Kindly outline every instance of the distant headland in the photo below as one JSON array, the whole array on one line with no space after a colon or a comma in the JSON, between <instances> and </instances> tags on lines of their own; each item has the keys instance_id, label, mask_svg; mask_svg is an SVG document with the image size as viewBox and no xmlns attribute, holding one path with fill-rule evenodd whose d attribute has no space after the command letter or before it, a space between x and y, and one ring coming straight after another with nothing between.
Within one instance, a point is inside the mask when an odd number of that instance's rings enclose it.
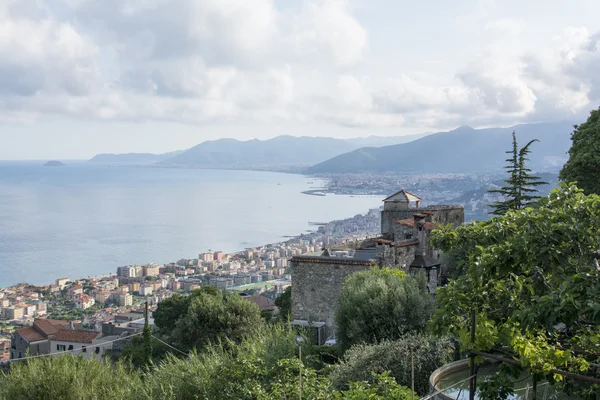
<instances>
[{"instance_id":1,"label":"distant headland","mask_svg":"<svg viewBox=\"0 0 600 400\"><path fill-rule=\"evenodd\" d=\"M61 163L63 162L52 160L54 161L49 161L44 164L43 165L43 166L48 167L57 167L64 166L67 164Z\"/></svg>"}]
</instances>

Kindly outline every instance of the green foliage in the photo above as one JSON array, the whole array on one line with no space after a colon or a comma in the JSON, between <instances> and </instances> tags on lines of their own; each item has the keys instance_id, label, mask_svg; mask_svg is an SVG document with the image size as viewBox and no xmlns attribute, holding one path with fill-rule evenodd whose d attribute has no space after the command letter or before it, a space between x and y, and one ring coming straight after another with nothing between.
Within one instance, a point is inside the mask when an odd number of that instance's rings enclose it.
<instances>
[{"instance_id":1,"label":"green foliage","mask_svg":"<svg viewBox=\"0 0 600 400\"><path fill-rule=\"evenodd\" d=\"M275 304L279 309L279 314L281 319L288 321L291 315L292 299L292 286L288 286L280 296L275 300Z\"/></svg>"},{"instance_id":2,"label":"green foliage","mask_svg":"<svg viewBox=\"0 0 600 400\"><path fill-rule=\"evenodd\" d=\"M439 307L432 320L432 326L436 332L450 332L460 337L464 350L472 349L487 351L501 347L512 352L514 357L535 373L548 377L552 368L578 373L589 371L590 363L599 363L600 323L600 304L597 297L600 292L600 272L594 263L595 252L600 248L600 197L596 195L585 196L578 187L561 184L559 189L553 190L548 197L540 200L537 207L508 212L504 217L496 217L489 221L462 226L453 231L443 229L432 234L432 245L455 254L461 274L447 286L439 289L437 295ZM477 312L476 339L474 345L470 345L469 322L472 308Z\"/></svg>"},{"instance_id":3,"label":"green foliage","mask_svg":"<svg viewBox=\"0 0 600 400\"><path fill-rule=\"evenodd\" d=\"M190 296L175 295L159 303L157 310L153 314L155 323L163 333L169 335L176 345L182 348L201 348L209 344L213 344L221 341L235 343L253 334L264 325L260 310L256 305L242 299L238 294L227 291L221 291L212 286L208 286L193 292Z\"/></svg>"},{"instance_id":4,"label":"green foliage","mask_svg":"<svg viewBox=\"0 0 600 400\"><path fill-rule=\"evenodd\" d=\"M421 274L417 276L407 275L398 270L373 268L373 269L352 274L346 279L339 299L335 317L337 328L337 339L342 351L357 343L377 343L387 339L396 339L408 332L422 331L425 327L430 316L435 308L435 303L432 297L428 294L425 277Z\"/></svg>"},{"instance_id":5,"label":"green foliage","mask_svg":"<svg viewBox=\"0 0 600 400\"><path fill-rule=\"evenodd\" d=\"M515 132L513 130L512 137L512 149L505 152L512 156L504 161L508 163L504 168L509 173L509 177L504 181L507 185L499 189L488 191L491 193L498 193L504 196L505 200L496 202L490 206L494 209L490 213L494 215L503 215L512 210L518 210L524 208L541 197L533 195L533 192L537 192L536 186L545 185L546 182L540 181L540 177L531 175L531 169L526 167L527 156L530 152L529 146L538 140L536 139L532 140L519 150Z\"/></svg>"},{"instance_id":6,"label":"green foliage","mask_svg":"<svg viewBox=\"0 0 600 400\"><path fill-rule=\"evenodd\" d=\"M50 400L59 399L63 400L130 399L137 398L138 393L142 390L142 383L139 375L132 371L122 364L109 364L93 359L89 360L69 355L65 355L58 357L50 357L34 359L30 361L12 363L10 373L0 374L0 399L6 399L19 400L23 399Z\"/></svg>"},{"instance_id":7,"label":"green foliage","mask_svg":"<svg viewBox=\"0 0 600 400\"><path fill-rule=\"evenodd\" d=\"M386 341L380 344L372 345L361 344L353 347L346 352L344 360L333 368L330 378L334 386L340 388L348 387L350 382L363 381L372 381L371 372L379 373L390 371L391 376L401 385L411 387L411 358L414 357L415 380L415 391L422 395L428 394L429 386L429 377L434 370L449 362L454 361L454 346L448 337L437 337L427 334L409 334L396 341Z\"/></svg>"},{"instance_id":8,"label":"green foliage","mask_svg":"<svg viewBox=\"0 0 600 400\"><path fill-rule=\"evenodd\" d=\"M574 125L574 131L571 136L572 143L569 153L569 159L560 171L559 178L565 182L576 182L579 187L587 194L600 194L600 109L590 111L590 116L586 122L580 125Z\"/></svg>"},{"instance_id":9,"label":"green foliage","mask_svg":"<svg viewBox=\"0 0 600 400\"><path fill-rule=\"evenodd\" d=\"M99 361L73 357L69 355L53 358L34 359L26 363L17 363L7 375L0 374L0 398L21 399L125 399L158 399L162 400L189 399L257 400L298 398L301 389L303 399L345 399L349 400L378 399L392 399L408 400L411 394L409 389L399 386L388 373L370 375L369 381L351 382L346 390L335 390L327 377L308 367L298 358L295 332L282 325L274 325L260 329L257 334L233 347L218 345L207 348L201 353L194 351L185 360L171 356L151 368L142 371L125 368L123 364L113 365Z\"/></svg>"}]
</instances>

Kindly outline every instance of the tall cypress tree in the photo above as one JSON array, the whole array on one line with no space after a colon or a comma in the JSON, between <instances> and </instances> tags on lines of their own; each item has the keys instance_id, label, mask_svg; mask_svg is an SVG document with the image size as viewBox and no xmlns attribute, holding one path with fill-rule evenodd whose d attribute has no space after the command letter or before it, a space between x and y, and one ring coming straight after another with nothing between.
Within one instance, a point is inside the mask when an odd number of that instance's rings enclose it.
<instances>
[{"instance_id":1,"label":"tall cypress tree","mask_svg":"<svg viewBox=\"0 0 600 400\"><path fill-rule=\"evenodd\" d=\"M519 149L516 137L516 133L513 130L512 137L512 149L505 152L512 156L506 159L507 165L503 168L508 172L509 176L504 182L507 184L499 189L487 191L490 193L500 193L504 198L504 200L495 202L489 206L494 209L489 214L496 215L503 215L512 210L518 210L524 208L529 205L540 197L532 194L537 191L536 186L547 184L546 182L540 181L540 177L531 175L531 169L527 168L526 163L529 159L527 157L530 152L529 148L537 139L532 140L528 143L523 148Z\"/></svg>"}]
</instances>

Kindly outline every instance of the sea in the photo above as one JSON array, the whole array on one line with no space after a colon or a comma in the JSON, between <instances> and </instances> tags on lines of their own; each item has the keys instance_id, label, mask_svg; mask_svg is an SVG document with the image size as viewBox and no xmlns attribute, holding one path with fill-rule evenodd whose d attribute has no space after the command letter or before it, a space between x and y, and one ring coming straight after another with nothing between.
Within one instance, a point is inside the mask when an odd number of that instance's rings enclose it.
<instances>
[{"instance_id":1,"label":"sea","mask_svg":"<svg viewBox=\"0 0 600 400\"><path fill-rule=\"evenodd\" d=\"M48 284L60 277L74 279L113 273L122 265L150 263L163 263L194 257L207 250L233 252L256 246L284 241L289 236L295 236L317 228L308 222L324 222L351 217L381 205L381 197L332 195L316 196L301 193L316 187L322 187L325 182L308 176L269 172L248 171L106 166L85 162L67 162L65 167L44 167L42 162L0 162L0 288L25 281L31 284Z\"/></svg>"}]
</instances>

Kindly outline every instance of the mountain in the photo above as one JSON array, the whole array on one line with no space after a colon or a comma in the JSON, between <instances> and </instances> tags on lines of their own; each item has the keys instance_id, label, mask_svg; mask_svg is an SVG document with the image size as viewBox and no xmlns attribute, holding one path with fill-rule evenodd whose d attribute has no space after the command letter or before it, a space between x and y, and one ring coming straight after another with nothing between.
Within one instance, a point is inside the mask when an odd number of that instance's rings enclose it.
<instances>
[{"instance_id":1,"label":"mountain","mask_svg":"<svg viewBox=\"0 0 600 400\"><path fill-rule=\"evenodd\" d=\"M388 137L376 136L362 137L347 139L345 141L352 144L358 148L367 147L379 147L400 144L410 142L422 138L432 133L421 133L419 134L414 134L402 136L392 136Z\"/></svg>"},{"instance_id":2,"label":"mountain","mask_svg":"<svg viewBox=\"0 0 600 400\"><path fill-rule=\"evenodd\" d=\"M571 144L570 135L573 129L571 121L558 123L522 124L506 128L474 129L465 125L451 131L435 133L408 143L376 148L372 147L365 147L332 158L308 168L307 173L345 173L369 171L380 172L414 172L479 173L500 171L505 164L506 155L504 152L511 149L511 132L515 130L520 147L536 137L541 142L531 145L529 168L540 171L554 171L560 168L567 159L567 152Z\"/></svg>"},{"instance_id":3,"label":"mountain","mask_svg":"<svg viewBox=\"0 0 600 400\"><path fill-rule=\"evenodd\" d=\"M240 141L233 139L222 139L204 142L180 154L159 163L164 166L189 166L207 168L257 168L271 166L295 166L302 165L306 166L323 161L334 156L356 149L358 147L343 140L331 138L317 137L305 137L280 136L267 140L258 140Z\"/></svg>"},{"instance_id":4,"label":"mountain","mask_svg":"<svg viewBox=\"0 0 600 400\"><path fill-rule=\"evenodd\" d=\"M156 163L177 155L183 153L183 150L160 154L144 153L111 154L99 154L93 157L90 162L113 164L151 164Z\"/></svg>"}]
</instances>

